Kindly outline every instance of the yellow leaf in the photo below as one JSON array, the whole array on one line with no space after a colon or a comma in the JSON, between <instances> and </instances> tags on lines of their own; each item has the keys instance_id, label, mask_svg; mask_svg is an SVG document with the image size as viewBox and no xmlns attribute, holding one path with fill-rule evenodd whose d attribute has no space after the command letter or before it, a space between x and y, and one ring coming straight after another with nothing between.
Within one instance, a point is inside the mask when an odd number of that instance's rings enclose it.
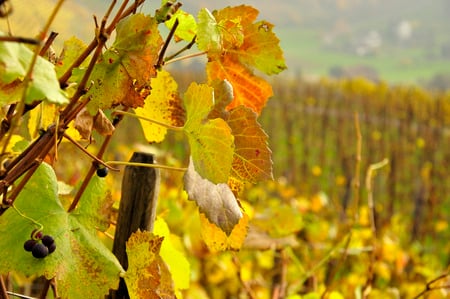
<instances>
[{"instance_id":1,"label":"yellow leaf","mask_svg":"<svg viewBox=\"0 0 450 299\"><path fill-rule=\"evenodd\" d=\"M162 70L158 72L156 77L151 79L152 90L150 95L146 97L144 106L136 109L135 113L140 116L154 120L168 125L180 127L184 122L184 111L178 93L178 86L176 82L172 77L169 72ZM162 142L168 130L164 127L146 120L140 119L140 122L144 132L145 137L148 142Z\"/></svg>"},{"instance_id":2,"label":"yellow leaf","mask_svg":"<svg viewBox=\"0 0 450 299\"><path fill-rule=\"evenodd\" d=\"M172 276L176 289L188 289L190 282L190 265L188 261L183 252L176 248L172 240L175 236L171 234L168 226L166 222L161 218L157 218L154 224L154 233L165 238L161 246L160 254L162 258L167 265Z\"/></svg>"},{"instance_id":3,"label":"yellow leaf","mask_svg":"<svg viewBox=\"0 0 450 299\"><path fill-rule=\"evenodd\" d=\"M201 229L201 233L204 241L208 247L212 252L217 252L231 249L232 250L236 250L240 249L245 239L247 233L248 217L244 212L242 217L239 222L234 228L229 236L223 231L218 227L209 221L203 213L200 213Z\"/></svg>"},{"instance_id":4,"label":"yellow leaf","mask_svg":"<svg viewBox=\"0 0 450 299\"><path fill-rule=\"evenodd\" d=\"M30 116L28 123L28 127L31 138L36 138L39 134L39 130L42 129L46 130L48 126L54 123L58 114L58 106L51 103L43 102L35 108L29 112Z\"/></svg>"}]
</instances>

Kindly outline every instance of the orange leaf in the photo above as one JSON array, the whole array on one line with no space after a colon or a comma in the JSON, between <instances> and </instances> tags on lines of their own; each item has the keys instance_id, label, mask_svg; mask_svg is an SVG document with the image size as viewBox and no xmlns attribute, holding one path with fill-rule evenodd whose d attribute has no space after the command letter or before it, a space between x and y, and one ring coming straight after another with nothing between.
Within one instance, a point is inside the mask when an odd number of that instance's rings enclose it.
<instances>
[{"instance_id":1,"label":"orange leaf","mask_svg":"<svg viewBox=\"0 0 450 299\"><path fill-rule=\"evenodd\" d=\"M243 106L239 106L231 111L227 122L230 127L235 138L235 149L232 167L232 175L240 180L255 183L261 180L272 178L272 169L271 152L268 146L267 141L268 137L259 124L256 119L256 114L251 110Z\"/></svg>"},{"instance_id":2,"label":"orange leaf","mask_svg":"<svg viewBox=\"0 0 450 299\"><path fill-rule=\"evenodd\" d=\"M207 64L207 73L209 82L216 80L214 79L227 80L233 85L234 98L230 105L226 108L229 109L242 105L253 109L258 115L266 103L269 97L273 95L272 87L267 81L254 75L243 65L233 60L228 56L224 54L222 60L212 61Z\"/></svg>"},{"instance_id":3,"label":"orange leaf","mask_svg":"<svg viewBox=\"0 0 450 299\"><path fill-rule=\"evenodd\" d=\"M235 7L230 7L214 12L213 14L216 20L221 26L226 28L222 33L223 49L228 55L232 55L241 63L251 68L254 67L269 75L278 73L286 69L283 53L279 45L279 40L276 35L272 32L273 26L270 22L262 21L254 23L258 14L257 10L249 6L242 5ZM243 42L240 41L239 32L243 37ZM230 24L231 21L230 29L226 24ZM239 43L235 42L239 39ZM240 27L240 30L235 29Z\"/></svg>"},{"instance_id":4,"label":"orange leaf","mask_svg":"<svg viewBox=\"0 0 450 299\"><path fill-rule=\"evenodd\" d=\"M239 250L241 247L245 239L247 234L248 224L248 215L243 212L243 216L235 227L234 227L229 236L223 231L213 223L209 222L208 218L202 213L200 213L201 231L202 236L204 241L208 247L212 252L217 252L231 249L232 250Z\"/></svg>"},{"instance_id":5,"label":"orange leaf","mask_svg":"<svg viewBox=\"0 0 450 299\"><path fill-rule=\"evenodd\" d=\"M219 10L212 12L217 21L238 19L243 26L250 24L255 21L259 13L258 10L253 7L245 5L241 5L239 6L229 7Z\"/></svg>"}]
</instances>

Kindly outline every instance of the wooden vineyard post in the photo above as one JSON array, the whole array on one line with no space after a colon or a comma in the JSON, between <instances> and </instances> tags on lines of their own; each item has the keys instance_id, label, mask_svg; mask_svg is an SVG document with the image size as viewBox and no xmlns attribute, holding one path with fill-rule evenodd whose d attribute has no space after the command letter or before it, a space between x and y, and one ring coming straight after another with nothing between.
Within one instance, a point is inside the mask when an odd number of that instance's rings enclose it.
<instances>
[{"instance_id":1,"label":"wooden vineyard post","mask_svg":"<svg viewBox=\"0 0 450 299\"><path fill-rule=\"evenodd\" d=\"M113 246L113 252L125 270L129 267L126 252L126 242L131 235L138 230L142 230L152 231L156 215L156 209L160 178L159 170L154 168L135 166L126 166L123 177L121 198ZM154 155L147 153L135 152L129 162L154 164ZM121 279L118 291L111 291L108 298L113 299L118 299L129 298L128 292L125 283L123 279Z\"/></svg>"}]
</instances>

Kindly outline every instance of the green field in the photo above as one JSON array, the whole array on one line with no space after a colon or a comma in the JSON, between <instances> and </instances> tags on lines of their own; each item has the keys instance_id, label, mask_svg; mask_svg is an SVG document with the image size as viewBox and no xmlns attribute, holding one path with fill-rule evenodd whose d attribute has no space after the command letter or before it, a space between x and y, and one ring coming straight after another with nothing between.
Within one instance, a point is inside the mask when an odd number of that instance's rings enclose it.
<instances>
[{"instance_id":1,"label":"green field","mask_svg":"<svg viewBox=\"0 0 450 299\"><path fill-rule=\"evenodd\" d=\"M392 83L422 83L430 79L435 75L439 73L450 73L450 60L436 60L426 59L423 50L419 49L390 49L385 51L381 51L374 56L366 57L362 57L328 49L323 46L319 34L313 31L301 30L301 31L296 28L279 28L277 31L281 41L281 45L285 52L285 56L287 60L289 69L294 72L300 70L303 75L312 75L325 76L329 75L330 68L338 66L342 67L363 66L367 66L371 67L377 71L380 79Z\"/></svg>"}]
</instances>

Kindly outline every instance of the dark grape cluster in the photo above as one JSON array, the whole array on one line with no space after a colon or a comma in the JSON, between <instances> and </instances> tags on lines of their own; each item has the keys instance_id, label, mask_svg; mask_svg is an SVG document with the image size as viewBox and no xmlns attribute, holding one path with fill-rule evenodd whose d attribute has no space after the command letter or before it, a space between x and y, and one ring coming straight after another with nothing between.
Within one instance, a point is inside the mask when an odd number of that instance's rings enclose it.
<instances>
[{"instance_id":1,"label":"dark grape cluster","mask_svg":"<svg viewBox=\"0 0 450 299\"><path fill-rule=\"evenodd\" d=\"M54 239L49 235L43 235L42 231L35 229L31 234L31 238L24 243L24 249L29 252L36 258L43 258L52 253L56 250L56 245Z\"/></svg>"}]
</instances>

